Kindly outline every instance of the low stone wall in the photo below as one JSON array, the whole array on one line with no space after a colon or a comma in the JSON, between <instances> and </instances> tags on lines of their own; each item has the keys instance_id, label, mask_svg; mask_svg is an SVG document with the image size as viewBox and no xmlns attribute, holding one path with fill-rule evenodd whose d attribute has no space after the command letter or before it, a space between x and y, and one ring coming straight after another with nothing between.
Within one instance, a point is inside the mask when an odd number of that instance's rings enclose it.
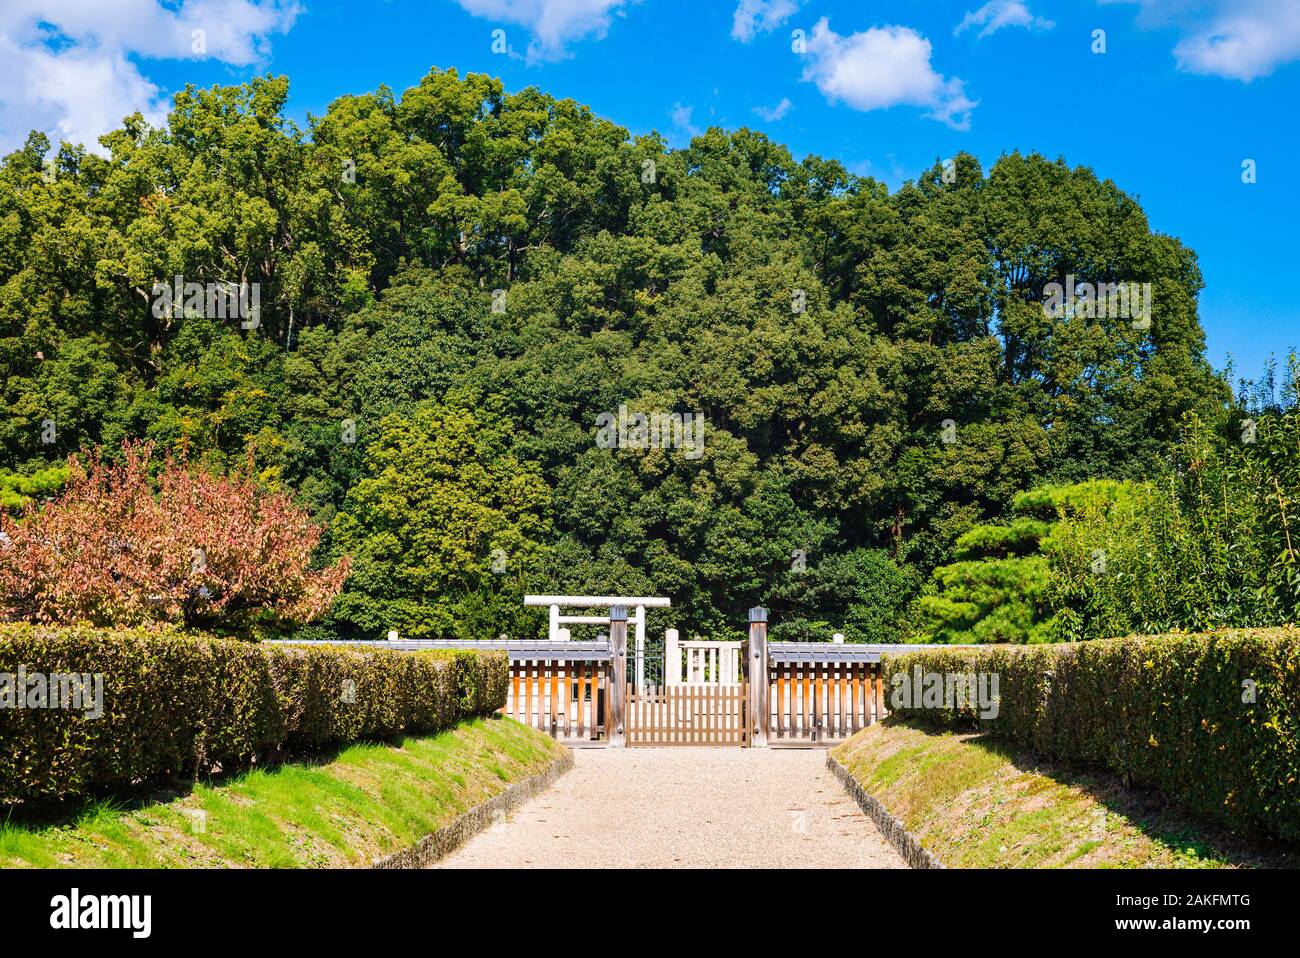
<instances>
[{"instance_id":1,"label":"low stone wall","mask_svg":"<svg viewBox=\"0 0 1300 958\"><path fill-rule=\"evenodd\" d=\"M478 833L490 827L501 818L551 786L559 777L572 768L574 763L572 752L566 749L546 770L510 785L501 793L489 800L468 810L415 845L374 861L369 867L384 869L412 869L428 867L457 849Z\"/></svg>"},{"instance_id":2,"label":"low stone wall","mask_svg":"<svg viewBox=\"0 0 1300 958\"><path fill-rule=\"evenodd\" d=\"M940 869L946 867L908 831L899 820L893 817L881 802L865 790L844 765L828 753L827 766L868 816L872 819L886 839L901 855L909 867L921 869Z\"/></svg>"}]
</instances>

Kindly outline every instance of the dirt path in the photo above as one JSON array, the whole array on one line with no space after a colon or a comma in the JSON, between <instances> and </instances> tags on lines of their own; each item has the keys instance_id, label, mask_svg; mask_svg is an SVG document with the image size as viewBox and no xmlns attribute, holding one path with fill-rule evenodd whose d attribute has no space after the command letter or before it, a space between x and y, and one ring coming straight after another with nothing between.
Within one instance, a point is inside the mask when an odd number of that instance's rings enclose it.
<instances>
[{"instance_id":1,"label":"dirt path","mask_svg":"<svg viewBox=\"0 0 1300 958\"><path fill-rule=\"evenodd\" d=\"M437 867L456 868L503 867L784 867L903 868L904 863L825 767L825 751L723 748L576 749L575 767L551 788L441 862Z\"/></svg>"}]
</instances>

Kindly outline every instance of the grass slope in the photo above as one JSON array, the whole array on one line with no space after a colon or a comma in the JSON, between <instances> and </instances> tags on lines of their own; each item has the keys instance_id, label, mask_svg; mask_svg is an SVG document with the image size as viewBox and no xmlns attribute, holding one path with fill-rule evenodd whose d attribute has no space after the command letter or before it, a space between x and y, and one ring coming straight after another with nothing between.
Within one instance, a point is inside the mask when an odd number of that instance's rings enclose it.
<instances>
[{"instance_id":1,"label":"grass slope","mask_svg":"<svg viewBox=\"0 0 1300 958\"><path fill-rule=\"evenodd\" d=\"M1000 743L978 735L931 730L891 720L871 726L833 750L832 755L928 849L947 867L1213 868L1238 866L1295 866L1295 849L1271 851L1251 846L1179 815L1156 794L1126 790L1114 776L1045 766Z\"/></svg>"},{"instance_id":2,"label":"grass slope","mask_svg":"<svg viewBox=\"0 0 1300 958\"><path fill-rule=\"evenodd\" d=\"M221 783L199 784L186 793L126 805L105 801L85 807L71 821L60 823L0 822L0 867L341 867L362 865L413 844L468 809L502 792L508 784L544 770L563 750L550 739L507 718L470 721L436 736L407 739L396 745L368 744L350 746L319 765L291 764L250 772Z\"/></svg>"}]
</instances>

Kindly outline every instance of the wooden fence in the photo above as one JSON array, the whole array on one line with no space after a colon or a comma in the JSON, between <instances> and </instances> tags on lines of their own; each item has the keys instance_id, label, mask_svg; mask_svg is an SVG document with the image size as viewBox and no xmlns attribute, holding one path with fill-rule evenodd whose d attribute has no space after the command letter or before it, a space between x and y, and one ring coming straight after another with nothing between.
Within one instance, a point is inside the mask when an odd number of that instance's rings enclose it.
<instances>
[{"instance_id":1,"label":"wooden fence","mask_svg":"<svg viewBox=\"0 0 1300 958\"><path fill-rule=\"evenodd\" d=\"M760 607L750 610L748 638L740 653L749 682L749 714L758 719L751 728L753 744L760 747L817 747L839 742L885 716L885 698L880 675L880 658L885 652L897 650L896 646L834 643L767 642L767 610Z\"/></svg>"},{"instance_id":2,"label":"wooden fence","mask_svg":"<svg viewBox=\"0 0 1300 958\"><path fill-rule=\"evenodd\" d=\"M697 655L708 665L694 683L638 687L626 681L626 620L611 620L610 642L510 642L511 682L504 714L565 742L641 746L714 745L790 747L821 747L839 742L887 715L879 664L880 654L896 647L829 643L767 643L765 609L751 610L749 640L741 644L720 643L715 656L701 648Z\"/></svg>"},{"instance_id":3,"label":"wooden fence","mask_svg":"<svg viewBox=\"0 0 1300 958\"><path fill-rule=\"evenodd\" d=\"M804 661L774 658L769 665L769 702L768 745L775 747L785 745L822 745L841 741L883 717L883 697L878 664L865 661Z\"/></svg>"},{"instance_id":4,"label":"wooden fence","mask_svg":"<svg viewBox=\"0 0 1300 958\"><path fill-rule=\"evenodd\" d=\"M675 677L681 683L639 687L628 683L627 608L611 607L608 641L456 641L452 640L390 641L381 646L394 649L475 648L507 650L510 661L510 682L503 714L573 745L727 745L789 747L817 747L836 743L888 715L879 662L883 654L917 651L918 646L767 642L767 610L751 608L748 637L744 643L677 642L671 637L678 664L695 652L699 666ZM372 642L347 643L374 647Z\"/></svg>"},{"instance_id":5,"label":"wooden fence","mask_svg":"<svg viewBox=\"0 0 1300 958\"><path fill-rule=\"evenodd\" d=\"M554 659L512 660L510 688L503 714L559 739L579 741L598 741L604 738L605 706L608 666L607 662Z\"/></svg>"}]
</instances>

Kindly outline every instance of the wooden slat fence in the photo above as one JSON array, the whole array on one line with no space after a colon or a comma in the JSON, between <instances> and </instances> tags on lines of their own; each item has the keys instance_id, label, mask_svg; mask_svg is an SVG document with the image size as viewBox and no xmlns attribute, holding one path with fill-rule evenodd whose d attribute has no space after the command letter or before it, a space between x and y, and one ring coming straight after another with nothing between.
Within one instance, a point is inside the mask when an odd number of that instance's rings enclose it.
<instances>
[{"instance_id":1,"label":"wooden slat fence","mask_svg":"<svg viewBox=\"0 0 1300 958\"><path fill-rule=\"evenodd\" d=\"M608 663L592 661L568 661L557 659L512 660L510 688L503 714L559 739L575 741L595 741L604 738L605 700L608 676Z\"/></svg>"},{"instance_id":2,"label":"wooden slat fence","mask_svg":"<svg viewBox=\"0 0 1300 958\"><path fill-rule=\"evenodd\" d=\"M879 664L861 661L797 661L774 659L769 666L769 745L821 745L841 741L885 716Z\"/></svg>"},{"instance_id":3,"label":"wooden slat fence","mask_svg":"<svg viewBox=\"0 0 1300 958\"><path fill-rule=\"evenodd\" d=\"M449 640L351 641L343 644L415 651L440 648L500 650L508 653L511 673L504 714L573 745L739 745L747 747L817 747L836 743L888 715L880 665L882 655L912 653L923 645L768 642L766 608L751 608L748 637L743 643L719 642L678 643L674 629L665 635L667 683L639 688L627 682L627 609L612 609L607 641ZM679 674L689 652L699 651L699 664ZM314 644L290 641L277 644Z\"/></svg>"},{"instance_id":4,"label":"wooden slat fence","mask_svg":"<svg viewBox=\"0 0 1300 958\"><path fill-rule=\"evenodd\" d=\"M767 642L767 609L750 609L749 634L745 642L677 642L675 629L666 633L668 683L662 686L625 685L627 609L611 611L609 641L453 640L350 641L341 644L415 651L440 648L502 650L509 654L511 677L504 714L574 745L593 743L615 745L707 745L813 747L839 742L887 715L880 665L881 655L917 651L921 645ZM683 662L689 652L699 651L698 665ZM276 644L314 644L283 640Z\"/></svg>"}]
</instances>

